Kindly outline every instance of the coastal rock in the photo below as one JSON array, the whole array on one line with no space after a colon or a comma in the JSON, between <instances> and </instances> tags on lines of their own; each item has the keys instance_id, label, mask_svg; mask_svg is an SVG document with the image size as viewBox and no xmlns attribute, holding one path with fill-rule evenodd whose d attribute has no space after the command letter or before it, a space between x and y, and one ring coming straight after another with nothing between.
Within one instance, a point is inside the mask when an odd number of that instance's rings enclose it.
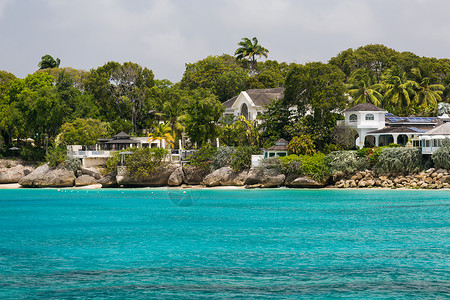
<instances>
[{"instance_id":1,"label":"coastal rock","mask_svg":"<svg viewBox=\"0 0 450 300\"><path fill-rule=\"evenodd\" d=\"M93 177L97 180L101 179L102 178L102 174L95 168L84 168L84 167L81 169L82 175L88 175Z\"/></svg>"},{"instance_id":2,"label":"coastal rock","mask_svg":"<svg viewBox=\"0 0 450 300\"><path fill-rule=\"evenodd\" d=\"M309 177L305 176L298 177L294 176L288 176L285 181L285 185L288 187L295 188L320 188L325 186L325 184L319 182ZM339 181L339 187L344 187L345 185L345 181L341 180L343 181Z\"/></svg>"},{"instance_id":3,"label":"coastal rock","mask_svg":"<svg viewBox=\"0 0 450 300\"><path fill-rule=\"evenodd\" d=\"M46 164L39 167L31 173L24 177L19 181L19 184L25 187L35 187L39 188L44 187L70 187L74 186L75 176L73 171L68 170L64 168L51 168Z\"/></svg>"},{"instance_id":4,"label":"coastal rock","mask_svg":"<svg viewBox=\"0 0 450 300\"><path fill-rule=\"evenodd\" d=\"M152 173L146 176L142 176L134 177L130 176L128 172L120 176L117 176L117 185L129 186L146 187L151 187L168 186L168 181L170 176L178 166L174 164L169 164L158 167Z\"/></svg>"},{"instance_id":5,"label":"coastal rock","mask_svg":"<svg viewBox=\"0 0 450 300\"><path fill-rule=\"evenodd\" d=\"M96 184L98 183L97 178L96 180L93 176L87 175L83 175L75 179L75 186L84 186Z\"/></svg>"},{"instance_id":6,"label":"coastal rock","mask_svg":"<svg viewBox=\"0 0 450 300\"><path fill-rule=\"evenodd\" d=\"M200 184L203 180L204 177L208 174L208 170L204 170L188 165L183 167L184 177L184 183L187 184L192 185L196 185Z\"/></svg>"},{"instance_id":7,"label":"coastal rock","mask_svg":"<svg viewBox=\"0 0 450 300\"><path fill-rule=\"evenodd\" d=\"M203 184L209 187L220 186L243 186L245 181L247 177L248 172L240 172L242 173L235 172L229 167L223 167L211 173L206 176L203 181Z\"/></svg>"},{"instance_id":8,"label":"coastal rock","mask_svg":"<svg viewBox=\"0 0 450 300\"><path fill-rule=\"evenodd\" d=\"M16 164L16 165L8 167L4 167L0 168L0 184L13 183L17 183L21 180L20 179L34 171L34 168L30 166L24 166L20 164Z\"/></svg>"},{"instance_id":9,"label":"coastal rock","mask_svg":"<svg viewBox=\"0 0 450 300\"><path fill-rule=\"evenodd\" d=\"M447 176L443 176L440 181L443 183L445 183L450 184L450 175L445 175Z\"/></svg>"},{"instance_id":10,"label":"coastal rock","mask_svg":"<svg viewBox=\"0 0 450 300\"><path fill-rule=\"evenodd\" d=\"M116 178L117 174L115 172L111 172L104 177L99 180L98 183L102 184L102 188L107 188L118 187Z\"/></svg>"},{"instance_id":11,"label":"coastal rock","mask_svg":"<svg viewBox=\"0 0 450 300\"><path fill-rule=\"evenodd\" d=\"M179 186L183 183L184 177L184 173L182 167L178 167L173 171L168 180L168 185L171 186Z\"/></svg>"},{"instance_id":12,"label":"coastal rock","mask_svg":"<svg viewBox=\"0 0 450 300\"><path fill-rule=\"evenodd\" d=\"M283 185L285 179L285 175L279 173L273 169L254 169L249 172L247 177L244 183L246 186L250 186L259 185L264 188L279 187L277 186Z\"/></svg>"}]
</instances>

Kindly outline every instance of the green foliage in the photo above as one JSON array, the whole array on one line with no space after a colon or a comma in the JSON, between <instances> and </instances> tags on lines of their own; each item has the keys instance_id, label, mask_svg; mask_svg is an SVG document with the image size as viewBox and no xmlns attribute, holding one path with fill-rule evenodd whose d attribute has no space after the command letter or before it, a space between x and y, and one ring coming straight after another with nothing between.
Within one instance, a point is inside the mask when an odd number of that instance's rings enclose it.
<instances>
[{"instance_id":1,"label":"green foliage","mask_svg":"<svg viewBox=\"0 0 450 300\"><path fill-rule=\"evenodd\" d=\"M107 130L101 122L100 120L90 119L81 119L79 118L74 121L70 123L64 123L61 128L60 142L64 145L94 145L98 139L107 135Z\"/></svg>"},{"instance_id":2,"label":"green foliage","mask_svg":"<svg viewBox=\"0 0 450 300\"><path fill-rule=\"evenodd\" d=\"M247 60L250 64L250 68L252 73L254 73L256 68L256 57L257 55L260 59L263 55L267 59L269 51L265 48L258 44L258 39L254 36L251 41L250 39L245 37L241 39L241 40L238 44L239 48L235 51L235 55L237 60Z\"/></svg>"},{"instance_id":3,"label":"green foliage","mask_svg":"<svg viewBox=\"0 0 450 300\"><path fill-rule=\"evenodd\" d=\"M303 174L311 178L320 182L325 182L329 175L329 170L328 166L325 162L325 154L321 153L317 153L313 155L305 155L301 156L302 167L301 165Z\"/></svg>"},{"instance_id":4,"label":"green foliage","mask_svg":"<svg viewBox=\"0 0 450 300\"><path fill-rule=\"evenodd\" d=\"M375 167L378 172L387 173L387 172L395 174L409 174L420 171L423 167L423 164L421 150L418 148L405 148L402 147L398 148L387 148L383 149L381 154L378 159L378 162Z\"/></svg>"},{"instance_id":5,"label":"green foliage","mask_svg":"<svg viewBox=\"0 0 450 300\"><path fill-rule=\"evenodd\" d=\"M60 60L58 57L56 60L51 56L47 54L42 57L40 62L39 62L38 66L40 69L57 68L58 68L60 64Z\"/></svg>"},{"instance_id":6,"label":"green foliage","mask_svg":"<svg viewBox=\"0 0 450 300\"><path fill-rule=\"evenodd\" d=\"M302 134L303 135L296 136L292 138L288 145L288 151L294 154L301 155L310 155L314 153L315 153L315 146L312 139L310 135Z\"/></svg>"},{"instance_id":7,"label":"green foliage","mask_svg":"<svg viewBox=\"0 0 450 300\"><path fill-rule=\"evenodd\" d=\"M441 147L435 150L431 157L432 160L436 168L443 168L449 170L450 170L450 140L448 139L444 139Z\"/></svg>"},{"instance_id":8,"label":"green foliage","mask_svg":"<svg viewBox=\"0 0 450 300\"><path fill-rule=\"evenodd\" d=\"M258 168L261 169L268 169L275 170L279 173L282 173L283 171L283 165L281 160L277 157L268 157L270 158L265 158L261 160L259 165Z\"/></svg>"},{"instance_id":9,"label":"green foliage","mask_svg":"<svg viewBox=\"0 0 450 300\"><path fill-rule=\"evenodd\" d=\"M282 166L282 170L283 174L288 175L302 175L303 171L302 166L302 161L301 157L295 154L291 154L291 155L283 157L279 157L280 162L281 160Z\"/></svg>"},{"instance_id":10,"label":"green foliage","mask_svg":"<svg viewBox=\"0 0 450 300\"><path fill-rule=\"evenodd\" d=\"M260 154L261 150L257 147L253 146L240 146L236 148L236 150L232 155L232 160L230 165L233 170L233 171L238 172L251 167L251 155L253 155Z\"/></svg>"},{"instance_id":11,"label":"green foliage","mask_svg":"<svg viewBox=\"0 0 450 300\"><path fill-rule=\"evenodd\" d=\"M228 146L223 146L225 147L219 147L216 152L214 156L212 164L212 168L215 170L230 165L232 157L232 155L235 151L236 150L232 147Z\"/></svg>"},{"instance_id":12,"label":"green foliage","mask_svg":"<svg viewBox=\"0 0 450 300\"><path fill-rule=\"evenodd\" d=\"M360 157L367 157L368 161L369 162L371 166L375 166L378 163L379 157L384 149L388 147L374 147L372 148L362 148L357 150L357 155ZM393 144L391 145L395 145L397 144Z\"/></svg>"},{"instance_id":13,"label":"green foliage","mask_svg":"<svg viewBox=\"0 0 450 300\"><path fill-rule=\"evenodd\" d=\"M190 113L186 116L185 125L185 131L193 143L197 143L199 147L206 143L208 139L213 140L218 136L219 132L217 122L221 116L224 109L223 105L211 94L206 90L197 90L191 97L187 105L187 111Z\"/></svg>"},{"instance_id":14,"label":"green foliage","mask_svg":"<svg viewBox=\"0 0 450 300\"><path fill-rule=\"evenodd\" d=\"M117 152L113 152L111 156L108 159L105 164L106 164L106 169L108 173L112 172L116 172L121 160L120 153L120 152L124 152L122 151L115 151ZM123 150L125 151L132 150L130 149L126 150Z\"/></svg>"},{"instance_id":15,"label":"green foliage","mask_svg":"<svg viewBox=\"0 0 450 300\"><path fill-rule=\"evenodd\" d=\"M57 167L61 164L64 163L67 157L67 149L63 146L51 146L46 156L46 161L49 165L51 167Z\"/></svg>"},{"instance_id":16,"label":"green foliage","mask_svg":"<svg viewBox=\"0 0 450 300\"><path fill-rule=\"evenodd\" d=\"M330 171L331 175L342 172L345 173L354 173L352 172L368 169L370 166L367 156L365 154L361 156L358 155L357 151L335 151L337 152L332 152L326 156L325 161Z\"/></svg>"},{"instance_id":17,"label":"green foliage","mask_svg":"<svg viewBox=\"0 0 450 300\"><path fill-rule=\"evenodd\" d=\"M137 148L132 150L134 153L127 158L126 163L127 169L131 177L137 178L142 177L148 176L164 163L163 161L165 157L169 154L168 150L161 148Z\"/></svg>"},{"instance_id":18,"label":"green foliage","mask_svg":"<svg viewBox=\"0 0 450 300\"><path fill-rule=\"evenodd\" d=\"M189 162L190 160L190 165L204 171L209 170L216 154L218 148L212 147L208 144L196 151L191 155L188 158Z\"/></svg>"},{"instance_id":19,"label":"green foliage","mask_svg":"<svg viewBox=\"0 0 450 300\"><path fill-rule=\"evenodd\" d=\"M66 157L64 161L64 166L65 168L74 172L81 170L82 164L80 159L79 158L71 157L66 156Z\"/></svg>"},{"instance_id":20,"label":"green foliage","mask_svg":"<svg viewBox=\"0 0 450 300\"><path fill-rule=\"evenodd\" d=\"M22 147L22 148L20 152L20 156L22 160L26 161L35 162L39 162L44 161L46 156L45 151L45 149L39 147L27 146Z\"/></svg>"}]
</instances>

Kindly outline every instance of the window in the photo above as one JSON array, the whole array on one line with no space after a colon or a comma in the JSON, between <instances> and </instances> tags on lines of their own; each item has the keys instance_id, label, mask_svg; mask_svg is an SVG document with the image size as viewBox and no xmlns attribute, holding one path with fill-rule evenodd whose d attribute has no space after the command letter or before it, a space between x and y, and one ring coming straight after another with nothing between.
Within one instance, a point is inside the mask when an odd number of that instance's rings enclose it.
<instances>
[{"instance_id":1,"label":"window","mask_svg":"<svg viewBox=\"0 0 450 300\"><path fill-rule=\"evenodd\" d=\"M366 114L365 116L365 120L369 120L367 121L371 120L374 120L374 115L372 114Z\"/></svg>"},{"instance_id":2,"label":"window","mask_svg":"<svg viewBox=\"0 0 450 300\"><path fill-rule=\"evenodd\" d=\"M353 114L349 116L349 122L357 122L357 115L355 114Z\"/></svg>"}]
</instances>

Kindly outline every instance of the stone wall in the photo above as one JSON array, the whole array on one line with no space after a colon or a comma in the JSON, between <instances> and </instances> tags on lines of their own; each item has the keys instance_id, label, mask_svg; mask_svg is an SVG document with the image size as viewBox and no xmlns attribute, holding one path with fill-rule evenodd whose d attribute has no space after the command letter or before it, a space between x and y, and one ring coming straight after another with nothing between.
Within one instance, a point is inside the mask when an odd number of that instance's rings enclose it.
<instances>
[{"instance_id":1,"label":"stone wall","mask_svg":"<svg viewBox=\"0 0 450 300\"><path fill-rule=\"evenodd\" d=\"M386 174L376 174L375 172L368 170L359 172L345 176L342 178L338 178L333 186L337 188L373 188L377 187L384 188L410 188L433 189L450 188L450 176L448 170L431 168L423 172L408 175Z\"/></svg>"}]
</instances>

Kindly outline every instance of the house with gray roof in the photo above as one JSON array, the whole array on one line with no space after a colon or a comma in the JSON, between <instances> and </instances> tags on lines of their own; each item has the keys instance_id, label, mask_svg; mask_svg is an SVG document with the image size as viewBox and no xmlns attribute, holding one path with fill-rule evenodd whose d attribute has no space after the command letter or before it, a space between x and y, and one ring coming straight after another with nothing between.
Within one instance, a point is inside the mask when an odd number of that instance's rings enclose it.
<instances>
[{"instance_id":1,"label":"house with gray roof","mask_svg":"<svg viewBox=\"0 0 450 300\"><path fill-rule=\"evenodd\" d=\"M442 146L442 142L446 139L450 139L450 122L447 122L433 129L426 132L419 136L420 144L421 144L422 154L433 154L436 150Z\"/></svg>"},{"instance_id":2,"label":"house with gray roof","mask_svg":"<svg viewBox=\"0 0 450 300\"><path fill-rule=\"evenodd\" d=\"M282 99L284 95L284 88L273 88L269 89L254 89L243 91L238 95L230 99L223 103L225 110L223 117L230 117L237 118L241 116L245 116L247 120L252 121L256 119L258 115L259 115L266 111L266 106L273 101L278 99Z\"/></svg>"}]
</instances>

